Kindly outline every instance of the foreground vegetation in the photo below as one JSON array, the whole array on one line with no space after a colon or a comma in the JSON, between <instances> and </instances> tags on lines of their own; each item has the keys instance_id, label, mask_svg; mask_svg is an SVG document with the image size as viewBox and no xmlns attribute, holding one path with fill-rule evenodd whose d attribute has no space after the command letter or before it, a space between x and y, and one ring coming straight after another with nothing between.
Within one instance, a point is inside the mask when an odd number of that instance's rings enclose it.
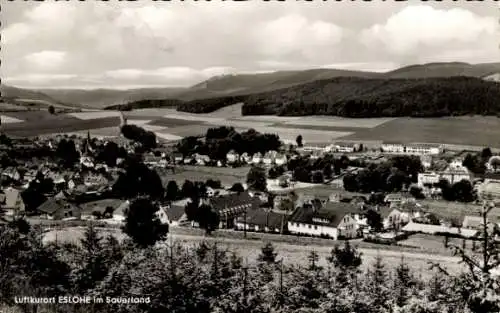
<instances>
[{"instance_id":1,"label":"foreground vegetation","mask_svg":"<svg viewBox=\"0 0 500 313\"><path fill-rule=\"evenodd\" d=\"M204 242L195 247L185 247L165 241L168 228L158 226L151 203L140 198L132 205L123 230L129 237L121 243L111 236L102 238L95 228L89 226L79 244L42 244L40 233L21 220L0 227L0 306L12 309L17 308L24 312L82 312L90 309L94 312L306 312L418 312L498 312L500 305L498 279L489 272L498 265L497 248L485 229L482 260L471 257L459 248L454 248L471 270L459 275L451 274L437 265L433 266L435 274L429 279L418 278L402 258L395 270L389 270L380 256L362 272L360 268L364 257L348 242L332 249L325 266L320 265L318 252L309 252L307 267L288 264L276 253L272 244L265 244L255 262L245 261L235 253ZM120 303L60 304L15 304L14 296L55 297L70 294L106 299L111 298L120 299Z\"/></svg>"}]
</instances>

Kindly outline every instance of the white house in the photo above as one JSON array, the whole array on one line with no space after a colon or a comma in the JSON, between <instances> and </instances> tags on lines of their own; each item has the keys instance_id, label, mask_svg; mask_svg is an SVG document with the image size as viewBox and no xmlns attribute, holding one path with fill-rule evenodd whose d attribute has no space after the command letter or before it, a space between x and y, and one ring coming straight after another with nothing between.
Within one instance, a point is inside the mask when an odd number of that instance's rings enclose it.
<instances>
[{"instance_id":1,"label":"white house","mask_svg":"<svg viewBox=\"0 0 500 313\"><path fill-rule=\"evenodd\" d=\"M266 153L265 154L262 159L262 162L266 165L271 165L273 163L274 159L273 153L270 151Z\"/></svg>"},{"instance_id":2,"label":"white house","mask_svg":"<svg viewBox=\"0 0 500 313\"><path fill-rule=\"evenodd\" d=\"M383 142L382 147L382 151L388 153L398 154L419 155L437 155L443 152L443 148L439 145L429 144L405 144L398 142Z\"/></svg>"},{"instance_id":3,"label":"white house","mask_svg":"<svg viewBox=\"0 0 500 313\"><path fill-rule=\"evenodd\" d=\"M276 154L274 161L275 164L279 166L282 165L286 164L288 160L286 155L281 153L277 153L279 154Z\"/></svg>"},{"instance_id":4,"label":"white house","mask_svg":"<svg viewBox=\"0 0 500 313\"><path fill-rule=\"evenodd\" d=\"M194 157L195 161L196 159L196 164L199 165L203 166L210 162L211 159L210 158L208 155L195 154Z\"/></svg>"},{"instance_id":5,"label":"white house","mask_svg":"<svg viewBox=\"0 0 500 313\"><path fill-rule=\"evenodd\" d=\"M260 153L255 153L252 158L251 163L256 164L258 164L262 162L262 154Z\"/></svg>"},{"instance_id":6,"label":"white house","mask_svg":"<svg viewBox=\"0 0 500 313\"><path fill-rule=\"evenodd\" d=\"M350 204L340 202L336 203L332 202L321 208L317 209L312 206L305 206L297 208L295 212L289 218L287 226L290 233L298 235L321 236L327 236L336 240L340 238L355 238L357 235L357 223L354 217L354 212L356 212L356 207Z\"/></svg>"},{"instance_id":7,"label":"white house","mask_svg":"<svg viewBox=\"0 0 500 313\"><path fill-rule=\"evenodd\" d=\"M410 144L405 146L405 152L406 154L415 155L437 155L443 152L443 150L442 146L438 145L430 144Z\"/></svg>"},{"instance_id":8,"label":"white house","mask_svg":"<svg viewBox=\"0 0 500 313\"><path fill-rule=\"evenodd\" d=\"M405 147L403 143L397 142L383 142L381 148L383 152L390 153L400 154L404 153L405 149Z\"/></svg>"},{"instance_id":9,"label":"white house","mask_svg":"<svg viewBox=\"0 0 500 313\"><path fill-rule=\"evenodd\" d=\"M226 156L227 163L230 164L237 162L239 159L239 154L237 153L233 150L232 150L228 152Z\"/></svg>"},{"instance_id":10,"label":"white house","mask_svg":"<svg viewBox=\"0 0 500 313\"><path fill-rule=\"evenodd\" d=\"M246 152L244 152L240 157L240 161L246 163L250 163L252 161L252 157Z\"/></svg>"},{"instance_id":11,"label":"white house","mask_svg":"<svg viewBox=\"0 0 500 313\"><path fill-rule=\"evenodd\" d=\"M424 186L424 185L437 183L441 180L447 180L451 185L458 182L464 180L471 181L471 175L468 171L458 170L447 169L447 170L440 172L429 172L419 173L417 179L419 188Z\"/></svg>"},{"instance_id":12,"label":"white house","mask_svg":"<svg viewBox=\"0 0 500 313\"><path fill-rule=\"evenodd\" d=\"M389 229L394 228L399 229L404 225L410 222L412 217L411 213L401 210L397 208L390 209L384 209L380 210L381 217L383 220L383 225L384 229Z\"/></svg>"},{"instance_id":13,"label":"white house","mask_svg":"<svg viewBox=\"0 0 500 313\"><path fill-rule=\"evenodd\" d=\"M338 152L348 153L352 153L357 151L360 149L360 145L356 143L348 142L338 142L336 143L335 144L335 150Z\"/></svg>"}]
</instances>

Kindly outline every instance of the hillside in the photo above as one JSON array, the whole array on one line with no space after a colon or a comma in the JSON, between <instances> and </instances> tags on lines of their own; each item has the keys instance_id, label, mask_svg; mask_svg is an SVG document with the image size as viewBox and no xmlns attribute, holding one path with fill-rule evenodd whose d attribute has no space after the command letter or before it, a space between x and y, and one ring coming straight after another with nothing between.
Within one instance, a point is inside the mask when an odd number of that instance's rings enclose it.
<instances>
[{"instance_id":1,"label":"hillside","mask_svg":"<svg viewBox=\"0 0 500 313\"><path fill-rule=\"evenodd\" d=\"M181 105L183 102L182 100L174 99L147 99L145 100L133 101L123 104L118 104L105 107L104 106L104 110L115 110L128 111L137 109L150 108L175 108Z\"/></svg>"},{"instance_id":2,"label":"hillside","mask_svg":"<svg viewBox=\"0 0 500 313\"><path fill-rule=\"evenodd\" d=\"M165 100L165 106L172 106L172 98L192 103L188 105L183 104L180 110L189 110L193 112L207 112L221 107L220 100L227 106L234 100L238 102L247 96L280 90L317 81L345 77L372 79L390 79L427 78L465 76L494 79L494 74L500 72L500 63L471 64L455 62L449 63L431 63L420 65L412 65L384 73L330 69L315 69L249 74L241 74L217 76L187 88L149 88L122 90L112 89L41 89L36 91L2 85L1 90L5 97L43 101L48 103L67 104L74 106L101 109L107 107L146 100L140 107L145 107L148 101ZM158 102L150 102L154 107L162 105ZM199 109L189 109L190 105Z\"/></svg>"},{"instance_id":3,"label":"hillside","mask_svg":"<svg viewBox=\"0 0 500 313\"><path fill-rule=\"evenodd\" d=\"M0 90L2 99L7 100L16 100L25 102L30 100L36 102L41 101L47 103L60 104L64 104L60 101L56 100L48 95L42 92L36 91L4 85L0 85Z\"/></svg>"},{"instance_id":4,"label":"hillside","mask_svg":"<svg viewBox=\"0 0 500 313\"><path fill-rule=\"evenodd\" d=\"M383 77L388 78L425 78L444 77L465 76L482 78L500 71L500 63L471 64L459 62L444 62L442 63L431 63L419 65L412 65L400 68L390 72L384 73Z\"/></svg>"},{"instance_id":5,"label":"hillside","mask_svg":"<svg viewBox=\"0 0 500 313\"><path fill-rule=\"evenodd\" d=\"M410 79L379 79L341 78L317 81L303 85L247 97L242 108L242 115L286 115L290 116L315 115L334 115L348 117L386 117L407 116L422 117L475 114L488 115L495 115L500 113L500 87L498 83L471 77L452 77L448 78Z\"/></svg>"},{"instance_id":6,"label":"hillside","mask_svg":"<svg viewBox=\"0 0 500 313\"><path fill-rule=\"evenodd\" d=\"M90 108L102 109L102 108L113 105L117 105L146 99L155 100L168 98L172 98L186 89L183 88L143 88L139 89L120 90L114 89L93 89L89 90L79 89L44 89L40 91L49 96L66 103L71 103Z\"/></svg>"},{"instance_id":7,"label":"hillside","mask_svg":"<svg viewBox=\"0 0 500 313\"><path fill-rule=\"evenodd\" d=\"M358 71L353 71L330 69L309 69L311 70L293 71L280 71L268 73L249 74L227 75L212 78L194 86L179 95L179 98L183 100L193 100L197 99L230 96L238 96L264 92L283 88L301 84L318 80L345 76L350 77L354 77L373 78L378 77L382 74L377 73Z\"/></svg>"}]
</instances>

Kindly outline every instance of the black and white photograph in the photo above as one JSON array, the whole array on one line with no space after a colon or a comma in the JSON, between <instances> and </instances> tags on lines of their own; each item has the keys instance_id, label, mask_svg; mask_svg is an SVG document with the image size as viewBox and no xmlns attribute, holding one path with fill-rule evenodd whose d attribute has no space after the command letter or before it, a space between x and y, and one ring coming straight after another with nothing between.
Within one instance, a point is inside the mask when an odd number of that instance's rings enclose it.
<instances>
[{"instance_id":1,"label":"black and white photograph","mask_svg":"<svg viewBox=\"0 0 500 313\"><path fill-rule=\"evenodd\" d=\"M0 313L500 313L500 1L348 0L245 0L37 1L5 0L0 3Z\"/></svg>"}]
</instances>

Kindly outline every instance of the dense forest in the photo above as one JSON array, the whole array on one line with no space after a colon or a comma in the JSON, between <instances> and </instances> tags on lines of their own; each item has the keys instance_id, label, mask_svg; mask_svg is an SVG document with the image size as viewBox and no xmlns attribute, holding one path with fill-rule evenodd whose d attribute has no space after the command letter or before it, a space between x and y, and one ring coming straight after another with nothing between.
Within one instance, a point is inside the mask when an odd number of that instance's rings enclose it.
<instances>
[{"instance_id":1,"label":"dense forest","mask_svg":"<svg viewBox=\"0 0 500 313\"><path fill-rule=\"evenodd\" d=\"M203 99L199 100L193 100L184 102L177 106L177 110L180 111L194 113L207 113L215 111L221 108L241 102L245 102L249 95L242 95L240 96L229 96Z\"/></svg>"},{"instance_id":2,"label":"dense forest","mask_svg":"<svg viewBox=\"0 0 500 313\"><path fill-rule=\"evenodd\" d=\"M176 99L147 99L145 100L134 101L124 104L120 104L108 106L103 109L108 110L118 110L127 111L135 109L152 108L167 108L169 107L174 108L179 106L183 101Z\"/></svg>"},{"instance_id":3,"label":"dense forest","mask_svg":"<svg viewBox=\"0 0 500 313\"><path fill-rule=\"evenodd\" d=\"M453 77L451 78L414 79L379 79L339 78L331 80L318 81L284 90L251 96L247 98L242 109L244 115L274 114L279 115L334 115L348 117L377 117L384 116L397 117L402 116L425 117L434 117L471 114L494 115L500 113L500 84L470 77Z\"/></svg>"},{"instance_id":4,"label":"dense forest","mask_svg":"<svg viewBox=\"0 0 500 313\"><path fill-rule=\"evenodd\" d=\"M273 115L292 116L315 115L332 115L348 117L379 117L383 116L394 117L404 116L423 117L438 117L442 116L476 114L485 115L497 115L500 111L500 85L495 82L490 82L472 77L460 77L417 79L371 79L351 77L341 77L333 79L322 80L282 89L244 96L214 98L185 102L178 106L179 111L198 113L207 113L238 102L243 102L242 115Z\"/></svg>"}]
</instances>

